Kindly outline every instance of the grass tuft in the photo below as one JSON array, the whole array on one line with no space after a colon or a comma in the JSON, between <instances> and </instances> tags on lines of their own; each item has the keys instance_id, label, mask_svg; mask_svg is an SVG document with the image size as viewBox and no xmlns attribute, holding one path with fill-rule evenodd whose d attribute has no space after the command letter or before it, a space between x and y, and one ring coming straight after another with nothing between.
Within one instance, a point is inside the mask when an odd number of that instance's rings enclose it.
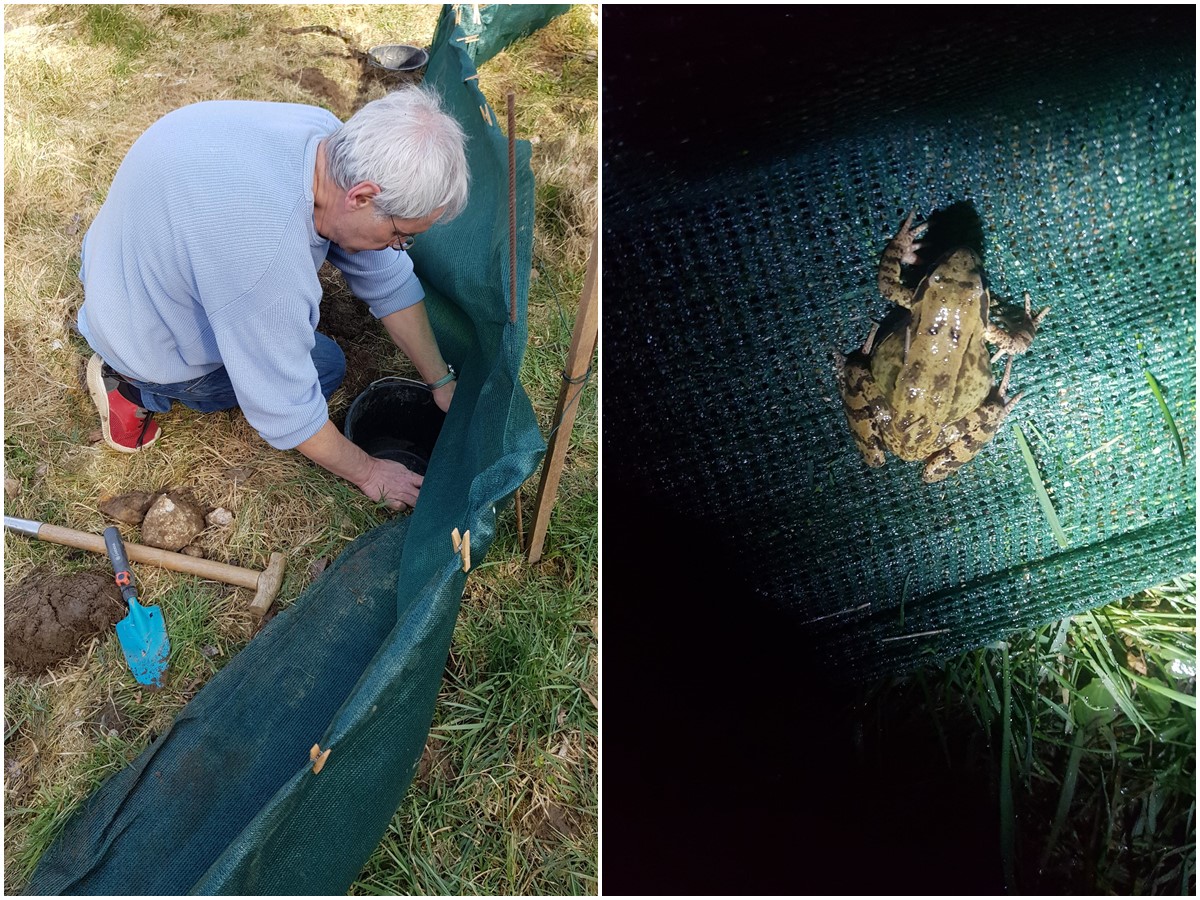
<instances>
[{"instance_id":1,"label":"grass tuft","mask_svg":"<svg viewBox=\"0 0 1200 900\"><path fill-rule=\"evenodd\" d=\"M889 680L869 691L869 708L879 710L880 728L907 734L906 724L923 719L934 728L943 749L947 743L984 748L966 758L946 755L949 768L964 779L981 762L991 770L1001 818L995 857L1010 890L1031 894L1092 894L1195 893L1195 576L1188 576L1106 607L1034 629L906 678Z\"/></svg>"}]
</instances>

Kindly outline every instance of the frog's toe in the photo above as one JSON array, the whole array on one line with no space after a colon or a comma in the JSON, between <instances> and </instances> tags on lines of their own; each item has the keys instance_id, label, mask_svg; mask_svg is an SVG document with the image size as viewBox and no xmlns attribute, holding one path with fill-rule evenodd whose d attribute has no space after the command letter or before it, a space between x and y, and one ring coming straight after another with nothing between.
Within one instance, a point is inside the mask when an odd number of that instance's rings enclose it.
<instances>
[{"instance_id":1,"label":"frog's toe","mask_svg":"<svg viewBox=\"0 0 1200 900\"><path fill-rule=\"evenodd\" d=\"M916 252L924 245L920 242L913 242L899 260L902 264L911 266L919 263L920 259Z\"/></svg>"},{"instance_id":2,"label":"frog's toe","mask_svg":"<svg viewBox=\"0 0 1200 900\"><path fill-rule=\"evenodd\" d=\"M900 234L906 234L912 237L920 237L928 227L928 221L924 221L914 224L913 221L915 217L915 208L912 208L900 228Z\"/></svg>"},{"instance_id":3,"label":"frog's toe","mask_svg":"<svg viewBox=\"0 0 1200 900\"><path fill-rule=\"evenodd\" d=\"M852 432L856 446L867 466L871 468L878 468L884 465L885 461L884 443L880 435L872 429L867 428L855 427L852 420Z\"/></svg>"}]
</instances>

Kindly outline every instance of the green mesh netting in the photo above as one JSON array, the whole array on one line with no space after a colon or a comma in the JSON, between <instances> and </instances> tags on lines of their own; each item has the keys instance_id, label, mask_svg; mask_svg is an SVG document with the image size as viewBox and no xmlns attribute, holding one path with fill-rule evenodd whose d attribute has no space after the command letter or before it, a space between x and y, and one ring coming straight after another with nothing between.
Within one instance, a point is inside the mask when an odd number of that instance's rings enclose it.
<instances>
[{"instance_id":1,"label":"green mesh netting","mask_svg":"<svg viewBox=\"0 0 1200 900\"><path fill-rule=\"evenodd\" d=\"M717 533L747 592L805 634L815 668L868 678L977 647L1012 632L1120 598L1195 568L1195 324L1195 78L1193 10L999 10L952 17L885 10L661 14L651 19L615 8L604 12L610 57L605 71L604 350L606 355L605 470L609 487L663 502L695 548L704 529ZM883 469L866 468L846 427L832 355L857 348L889 306L875 287L879 255L909 210L975 214L994 295L1052 308L1029 353L1015 361L1011 393L1026 393L994 440L947 482L922 484L919 465L889 457ZM1013 428L1022 428L1066 536L1060 547L1040 506ZM1182 459L1146 373L1161 385L1187 455ZM737 616L723 603L687 615ZM717 568L711 557L682 563ZM728 590L728 604L750 599Z\"/></svg>"},{"instance_id":2,"label":"green mesh netting","mask_svg":"<svg viewBox=\"0 0 1200 900\"><path fill-rule=\"evenodd\" d=\"M547 5L541 4L513 5L501 4L455 4L455 22L460 33L455 37L478 67L513 42L530 34L570 8L570 4Z\"/></svg>"},{"instance_id":3,"label":"green mesh netting","mask_svg":"<svg viewBox=\"0 0 1200 900\"><path fill-rule=\"evenodd\" d=\"M451 529L470 530L475 566L494 539L497 509L534 470L544 448L530 404L517 379L526 341L526 304L532 247L533 193L529 144L518 141L518 322L510 325L507 140L496 125L484 122L474 66L456 40L452 11L447 7L434 40L426 75L467 130L472 186L470 205L454 223L430 231L412 252L441 345L461 376L413 516L397 518L356 540L293 605L281 613L186 706L166 733L93 795L43 857L29 887L30 893L139 894L344 894L381 837L406 790L426 739L466 577L451 546ZM313 775L308 750L315 743L332 751L322 773Z\"/></svg>"}]
</instances>

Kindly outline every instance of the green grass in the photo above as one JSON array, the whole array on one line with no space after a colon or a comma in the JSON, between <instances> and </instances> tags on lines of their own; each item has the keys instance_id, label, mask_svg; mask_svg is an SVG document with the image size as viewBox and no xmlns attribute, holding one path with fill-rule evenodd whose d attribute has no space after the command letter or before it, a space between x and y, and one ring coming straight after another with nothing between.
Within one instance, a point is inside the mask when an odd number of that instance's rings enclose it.
<instances>
[{"instance_id":1,"label":"green grass","mask_svg":"<svg viewBox=\"0 0 1200 900\"><path fill-rule=\"evenodd\" d=\"M118 57L113 66L113 74L119 77L128 75L136 62L144 53L155 36L151 29L119 5L96 4L83 7L84 26L89 40L94 44L111 46L118 51Z\"/></svg>"},{"instance_id":2,"label":"green grass","mask_svg":"<svg viewBox=\"0 0 1200 900\"><path fill-rule=\"evenodd\" d=\"M990 770L1001 817L997 857L1010 890L1030 894L1192 894L1195 889L1195 577L1191 576L1126 600L1012 636L1009 640L874 688L867 698L879 737L917 720L937 734L948 766L965 765L945 748L971 746L966 768L979 764Z\"/></svg>"},{"instance_id":3,"label":"green grass","mask_svg":"<svg viewBox=\"0 0 1200 900\"><path fill-rule=\"evenodd\" d=\"M101 495L137 489L187 488L207 505L233 511L233 525L207 531L199 541L208 557L261 570L273 550L287 549L288 569L278 602L286 607L352 539L390 515L348 485L297 456L265 447L238 414L199 415L179 407L160 418L168 446L130 459L95 446L96 417L80 378L89 350L70 327L83 295L77 277L81 242L128 147L147 126L174 107L216 96L329 105L332 98L303 91L296 73L316 67L350 100L360 95L359 70L336 37L283 34L287 28L323 23L344 30L360 43L428 43L440 7L401 4L380 6L30 6L5 8L5 470L15 486L5 512L98 533L108 524L96 508ZM511 506L502 511L493 546L468 579L424 766L351 892L592 894L598 885L597 820L598 415L595 377L579 391L576 424L541 564L524 564ZM135 571L142 601L163 608L172 642L169 685L157 694L140 689L130 677L114 633L102 637L44 677L5 674L6 892L22 891L37 861L74 810L101 782L135 756L251 637L256 625L245 611L250 594L145 566ZM509 89L517 93L518 136L532 140L535 179L554 190L537 203L528 349L521 376L544 434L549 434L595 223L597 169L597 24L591 7L578 7L482 66L480 87L501 113ZM5 582L10 587L39 565L60 573L107 570L102 557L5 534ZM361 341L375 370L405 373L408 363L382 338ZM532 519L537 477L522 489L527 530ZM341 392L330 405L335 420L354 398Z\"/></svg>"}]
</instances>

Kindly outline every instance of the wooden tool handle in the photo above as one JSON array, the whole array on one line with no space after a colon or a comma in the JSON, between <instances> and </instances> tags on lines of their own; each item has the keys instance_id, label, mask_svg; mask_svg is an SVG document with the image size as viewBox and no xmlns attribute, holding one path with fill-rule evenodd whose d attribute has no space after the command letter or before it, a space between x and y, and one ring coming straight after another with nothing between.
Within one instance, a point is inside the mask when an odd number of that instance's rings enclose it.
<instances>
[{"instance_id":1,"label":"wooden tool handle","mask_svg":"<svg viewBox=\"0 0 1200 900\"><path fill-rule=\"evenodd\" d=\"M259 573L253 570L132 543L125 543L126 554L130 560L244 587L257 588L259 584ZM54 525L42 523L36 532L38 539L103 554L107 552L105 542L102 536Z\"/></svg>"}]
</instances>

